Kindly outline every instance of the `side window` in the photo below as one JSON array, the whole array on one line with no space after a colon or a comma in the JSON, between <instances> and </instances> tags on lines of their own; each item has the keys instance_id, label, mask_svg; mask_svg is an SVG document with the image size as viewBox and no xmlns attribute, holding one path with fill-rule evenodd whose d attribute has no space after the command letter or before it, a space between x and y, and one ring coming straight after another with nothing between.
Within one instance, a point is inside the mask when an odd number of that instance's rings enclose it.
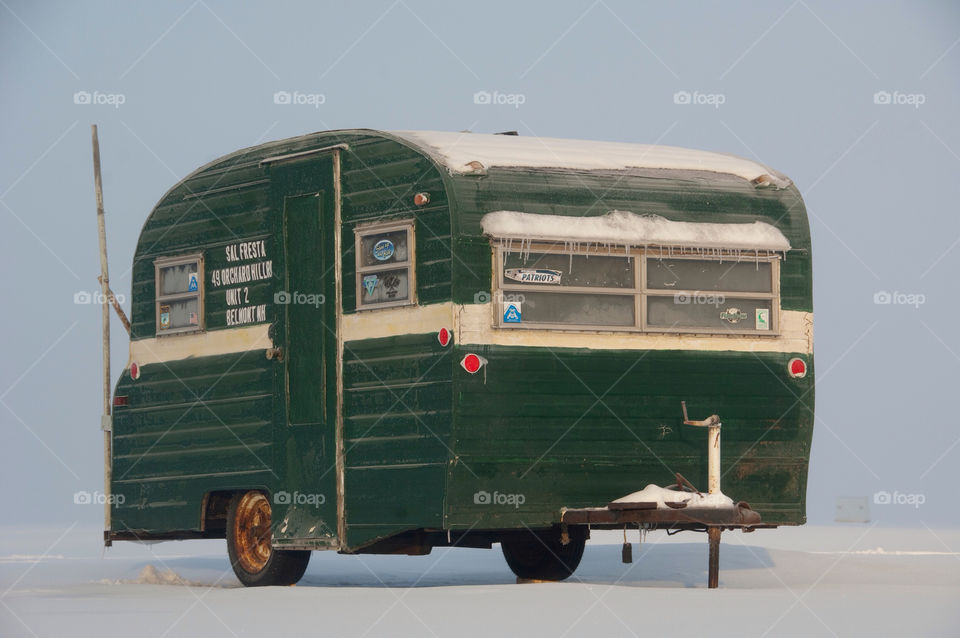
<instances>
[{"instance_id":1,"label":"side window","mask_svg":"<svg viewBox=\"0 0 960 638\"><path fill-rule=\"evenodd\" d=\"M652 330L701 330L705 332L749 332L768 333L773 331L778 307L774 275L776 262L768 260L721 261L690 258L651 258L646 259L646 278L644 291L646 300L646 326Z\"/></svg>"},{"instance_id":2,"label":"side window","mask_svg":"<svg viewBox=\"0 0 960 638\"><path fill-rule=\"evenodd\" d=\"M504 304L502 323L506 325L531 324L590 327L614 326L629 327L636 325L634 266L634 257L552 253L511 253L502 254L502 285Z\"/></svg>"},{"instance_id":3,"label":"side window","mask_svg":"<svg viewBox=\"0 0 960 638\"><path fill-rule=\"evenodd\" d=\"M666 256L657 248L573 250L547 245L524 246L518 239L519 251L511 243L501 244L498 251L498 325L502 328L534 327L574 330L628 330L653 333L676 332L711 334L741 334L776 335L779 329L779 258L772 253L744 256L737 253L703 255L702 251L676 249Z\"/></svg>"},{"instance_id":4,"label":"side window","mask_svg":"<svg viewBox=\"0 0 960 638\"><path fill-rule=\"evenodd\" d=\"M356 278L357 309L361 310L415 304L415 251L414 220L363 226L355 229Z\"/></svg>"},{"instance_id":5,"label":"side window","mask_svg":"<svg viewBox=\"0 0 960 638\"><path fill-rule=\"evenodd\" d=\"M169 258L160 258L155 261L156 285L156 335L179 334L203 330L203 260L201 254Z\"/></svg>"}]
</instances>

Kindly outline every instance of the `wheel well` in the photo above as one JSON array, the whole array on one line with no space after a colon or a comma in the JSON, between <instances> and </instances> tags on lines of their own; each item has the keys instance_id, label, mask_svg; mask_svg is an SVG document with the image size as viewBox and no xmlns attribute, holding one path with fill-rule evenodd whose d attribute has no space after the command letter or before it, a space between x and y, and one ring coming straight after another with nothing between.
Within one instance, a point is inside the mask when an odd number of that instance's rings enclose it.
<instances>
[{"instance_id":1,"label":"wheel well","mask_svg":"<svg viewBox=\"0 0 960 638\"><path fill-rule=\"evenodd\" d=\"M234 494L242 493L246 490L228 490L226 491L215 491L207 493L204 498L203 509L203 514L201 522L201 530L210 533L217 533L219 538L224 538L226 533L227 517L227 511L231 500Z\"/></svg>"}]
</instances>

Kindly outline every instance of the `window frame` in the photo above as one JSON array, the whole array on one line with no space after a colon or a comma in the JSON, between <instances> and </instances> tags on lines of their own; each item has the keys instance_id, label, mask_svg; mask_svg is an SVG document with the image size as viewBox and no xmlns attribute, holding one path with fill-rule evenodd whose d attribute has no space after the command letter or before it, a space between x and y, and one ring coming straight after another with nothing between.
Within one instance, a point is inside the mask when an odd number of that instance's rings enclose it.
<instances>
[{"instance_id":1,"label":"window frame","mask_svg":"<svg viewBox=\"0 0 960 638\"><path fill-rule=\"evenodd\" d=\"M354 227L355 278L355 290L356 298L355 307L357 312L413 305L417 305L416 284L416 246L415 219L404 219L358 225ZM362 282L363 276L368 274L402 269L407 268L408 274L408 286L409 294L407 299L366 304L361 303L363 289ZM383 264L362 265L362 240L372 235L393 232L402 230L407 232L407 259L401 262L397 261Z\"/></svg>"},{"instance_id":2,"label":"window frame","mask_svg":"<svg viewBox=\"0 0 960 638\"><path fill-rule=\"evenodd\" d=\"M496 288L493 306L496 312L494 322L495 328L515 330L532 329L583 332L617 332L659 334L694 334L716 336L730 335L772 337L780 336L781 299L780 294L780 254L773 251L756 251L704 249L650 246L646 247L618 247L596 246L591 249L570 250L555 243L530 243L522 248L523 253L546 253L568 255L588 255L620 257L632 260L634 287L612 288L569 286L561 287L549 285L507 283L504 277L505 253L522 252L515 249L508 250L504 239L494 247L494 281ZM523 294L524 291L560 294L593 294L619 296L632 296L634 301L634 324L629 326L548 323L537 322L507 323L503 321L506 299L512 294ZM771 325L769 330L745 329L712 329L704 327L672 327L650 326L647 320L648 308L647 300L652 297L672 297L679 293L710 295L723 295L726 301L737 299L770 299ZM651 289L647 284L647 261L653 259L683 259L719 262L769 262L771 266L771 292L740 292ZM518 239L511 242L515 245L521 243Z\"/></svg>"},{"instance_id":3,"label":"window frame","mask_svg":"<svg viewBox=\"0 0 960 638\"><path fill-rule=\"evenodd\" d=\"M205 331L205 282L204 259L203 252L169 257L162 257L154 259L155 275L155 333L157 337L191 334ZM187 326L179 328L161 329L160 324L160 304L194 298L198 298L198 324L194 326ZM169 267L192 263L197 263L198 287L197 292L182 292L165 295L160 295L161 285L161 270Z\"/></svg>"}]
</instances>

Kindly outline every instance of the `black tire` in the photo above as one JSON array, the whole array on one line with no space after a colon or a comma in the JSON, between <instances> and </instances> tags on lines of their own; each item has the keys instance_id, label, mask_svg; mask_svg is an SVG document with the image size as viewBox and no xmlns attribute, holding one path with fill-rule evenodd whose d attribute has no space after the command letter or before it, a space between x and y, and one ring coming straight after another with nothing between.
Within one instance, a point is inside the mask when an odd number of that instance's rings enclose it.
<instances>
[{"instance_id":1,"label":"black tire","mask_svg":"<svg viewBox=\"0 0 960 638\"><path fill-rule=\"evenodd\" d=\"M530 580L562 581L572 575L581 561L585 547L586 540L584 536L571 534L569 543L563 546L559 531L554 530L542 532L529 532L501 540L501 547L508 565L517 577Z\"/></svg>"},{"instance_id":2,"label":"black tire","mask_svg":"<svg viewBox=\"0 0 960 638\"><path fill-rule=\"evenodd\" d=\"M299 582L306 569L311 555L311 551L274 550L270 543L270 505L265 493L258 491L234 494L228 507L226 536L229 559L236 575L244 586L287 586Z\"/></svg>"}]
</instances>

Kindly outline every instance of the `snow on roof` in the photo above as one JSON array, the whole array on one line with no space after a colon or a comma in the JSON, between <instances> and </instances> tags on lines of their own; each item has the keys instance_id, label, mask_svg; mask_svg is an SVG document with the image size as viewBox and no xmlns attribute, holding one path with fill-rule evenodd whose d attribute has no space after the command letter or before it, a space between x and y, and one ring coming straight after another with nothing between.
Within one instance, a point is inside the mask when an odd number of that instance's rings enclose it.
<instances>
[{"instance_id":1,"label":"snow on roof","mask_svg":"<svg viewBox=\"0 0 960 638\"><path fill-rule=\"evenodd\" d=\"M393 131L391 133L423 149L454 173L475 173L491 167L545 167L586 170L623 170L633 168L703 171L734 175L764 186L787 187L792 183L785 176L759 163L732 155L667 146L551 138L459 132L413 131Z\"/></svg>"},{"instance_id":2,"label":"snow on roof","mask_svg":"<svg viewBox=\"0 0 960 638\"><path fill-rule=\"evenodd\" d=\"M498 211L485 214L480 221L485 235L498 238L532 240L545 240L646 246L651 245L717 249L787 251L791 248L789 242L779 229L765 222L741 223L713 223L672 221L656 215L640 215L627 211L613 210L601 216L587 217L576 217L508 211Z\"/></svg>"}]
</instances>

